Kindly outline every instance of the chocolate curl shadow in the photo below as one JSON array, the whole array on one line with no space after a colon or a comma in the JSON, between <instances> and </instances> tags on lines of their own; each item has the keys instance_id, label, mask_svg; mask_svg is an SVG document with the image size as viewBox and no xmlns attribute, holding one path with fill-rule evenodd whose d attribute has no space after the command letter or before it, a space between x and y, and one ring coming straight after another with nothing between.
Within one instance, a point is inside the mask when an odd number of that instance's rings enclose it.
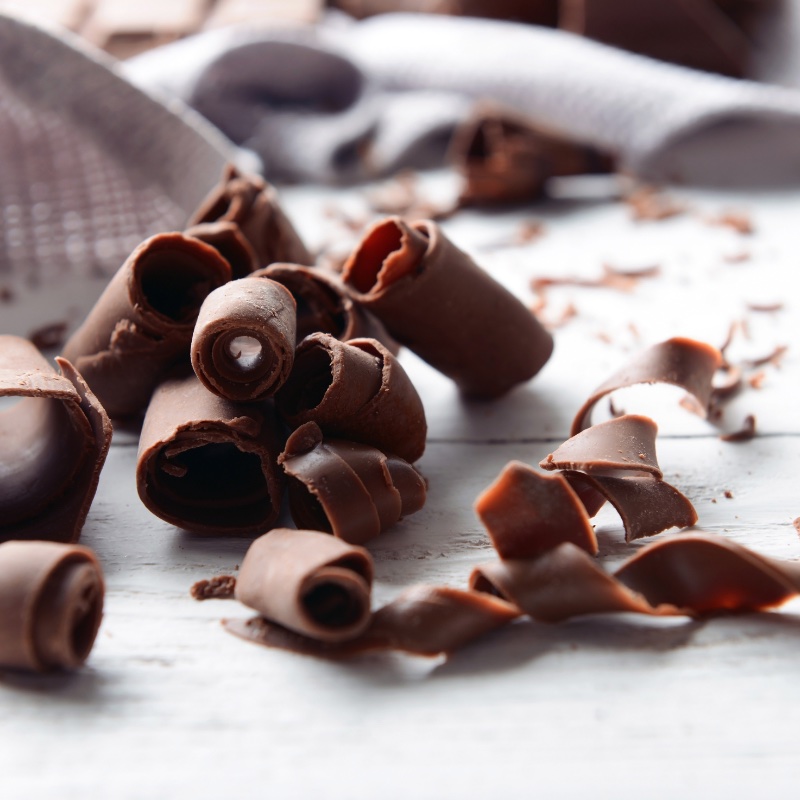
<instances>
[{"instance_id":1,"label":"chocolate curl shadow","mask_svg":"<svg viewBox=\"0 0 800 800\"><path fill-rule=\"evenodd\" d=\"M230 280L230 266L215 249L200 241L176 232L153 236L138 246L115 275L86 319L64 346L64 356L74 364L112 418L136 416L145 409L154 389L172 367L188 354L193 328L203 300L214 289Z\"/></svg>"},{"instance_id":2,"label":"chocolate curl shadow","mask_svg":"<svg viewBox=\"0 0 800 800\"><path fill-rule=\"evenodd\" d=\"M232 402L255 402L271 397L284 384L292 369L295 352L296 310L294 298L284 286L268 279L245 278L227 283L211 292L205 299L200 309L191 342L191 361L194 372L208 390Z\"/></svg>"},{"instance_id":3,"label":"chocolate curl shadow","mask_svg":"<svg viewBox=\"0 0 800 800\"><path fill-rule=\"evenodd\" d=\"M189 226L220 221L236 223L255 254L258 265L263 268L277 261L311 266L315 261L279 204L276 190L258 175L242 175L232 165L228 165L218 186L211 191L192 216Z\"/></svg>"},{"instance_id":4,"label":"chocolate curl shadow","mask_svg":"<svg viewBox=\"0 0 800 800\"><path fill-rule=\"evenodd\" d=\"M97 488L99 477L107 455L112 433L108 416L81 376L67 360L57 358L58 374L31 342L14 336L0 336L0 397L20 398L13 406L0 412L0 436L4 449L0 456L0 541L11 539L30 539L74 542L78 540Z\"/></svg>"},{"instance_id":5,"label":"chocolate curl shadow","mask_svg":"<svg viewBox=\"0 0 800 800\"><path fill-rule=\"evenodd\" d=\"M544 366L553 351L553 338L519 299L497 282L468 256L449 241L435 222L424 220L408 224L399 217L389 217L371 226L343 268L343 278L354 298L378 316L392 336L432 366L455 381L463 393L477 398L492 399L529 380Z\"/></svg>"}]
</instances>

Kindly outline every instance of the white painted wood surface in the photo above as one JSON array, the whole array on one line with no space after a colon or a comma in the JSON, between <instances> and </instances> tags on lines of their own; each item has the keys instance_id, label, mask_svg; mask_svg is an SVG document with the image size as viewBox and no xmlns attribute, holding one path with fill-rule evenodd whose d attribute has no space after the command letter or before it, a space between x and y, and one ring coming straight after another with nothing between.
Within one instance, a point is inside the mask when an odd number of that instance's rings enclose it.
<instances>
[{"instance_id":1,"label":"white painted wood surface","mask_svg":"<svg viewBox=\"0 0 800 800\"><path fill-rule=\"evenodd\" d=\"M249 544L246 539L196 538L153 518L139 502L134 487L135 443L129 433L116 438L81 541L96 549L105 567L109 587L104 625L86 668L74 675L39 677L0 673L0 798L100 798L555 798L794 797L800 784L797 720L800 715L800 602L779 612L694 622L603 616L552 626L520 621L445 660L378 654L341 665L259 648L225 634L220 617L250 614L231 601L194 602L187 592L195 580L235 569ZM726 408L723 429L735 430L748 412L756 414L759 436L746 444L721 443L718 429L679 408L675 391L648 388L618 400L628 410L652 414L660 424L659 458L667 478L696 504L702 526L775 557L799 558L800 542L791 521L799 515L800 421L796 412L800 370L796 272L800 266L800 195L784 193L737 195L679 191L697 211L665 222L633 223L621 202L571 199L505 214L462 213L445 225L450 236L529 303L528 280L536 275L599 275L603 262L632 269L658 263L661 276L643 280L631 293L572 287L550 289L547 317L573 302L579 315L557 331L555 356L538 378L495 404L463 403L448 382L408 353L402 356L423 397L430 424L429 446L419 466L431 481L428 505L370 546L377 566L376 606L415 581L464 586L471 566L494 555L471 504L510 458L536 463L566 437L572 416L588 392L638 349L677 334L722 343L732 321L747 319L750 339L739 336L730 355L759 356L788 344L781 368L765 366L763 388L746 390ZM312 245L348 236L324 211L331 202L356 214L363 208L363 192L303 188L284 192L287 207ZM54 315L45 288L0 308L3 331L27 332L35 313L45 323ZM631 553L613 510L604 509L597 521L602 559L610 566ZM703 218L731 208L749 211L757 229L752 237L707 224ZM533 216L546 222L546 235L527 246L489 249ZM75 319L98 287L69 288ZM427 178L424 190L443 197L453 188L451 176ZM748 302L783 302L778 313L748 311ZM746 251L751 260L728 264L724 258ZM564 191L598 187L574 183Z\"/></svg>"}]
</instances>

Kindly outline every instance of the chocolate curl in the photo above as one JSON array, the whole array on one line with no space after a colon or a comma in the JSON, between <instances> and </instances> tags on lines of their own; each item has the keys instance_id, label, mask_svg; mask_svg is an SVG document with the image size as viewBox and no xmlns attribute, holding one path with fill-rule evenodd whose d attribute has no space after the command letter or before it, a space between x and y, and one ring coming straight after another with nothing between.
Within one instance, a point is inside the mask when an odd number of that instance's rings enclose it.
<instances>
[{"instance_id":1,"label":"chocolate curl","mask_svg":"<svg viewBox=\"0 0 800 800\"><path fill-rule=\"evenodd\" d=\"M286 287L267 279L246 278L225 284L208 295L199 312L191 343L191 362L196 375L210 391L234 402L252 402L272 396L288 378L294 361L296 304Z\"/></svg>"},{"instance_id":2,"label":"chocolate curl","mask_svg":"<svg viewBox=\"0 0 800 800\"><path fill-rule=\"evenodd\" d=\"M308 422L297 429L288 439L284 451L278 459L289 479L289 497L292 516L298 527L329 532L351 544L362 544L375 537L403 517L413 513L425 504L426 488L423 478L410 464L394 455L388 455L370 446L334 439L324 439L317 423Z\"/></svg>"},{"instance_id":3,"label":"chocolate curl","mask_svg":"<svg viewBox=\"0 0 800 800\"><path fill-rule=\"evenodd\" d=\"M365 631L371 619L371 586L373 575L373 563L370 554L362 548L349 545L334 537L314 531L279 528L254 541L244 558L235 588L236 599L259 612L266 619L320 641L333 642L351 640Z\"/></svg>"},{"instance_id":4,"label":"chocolate curl","mask_svg":"<svg viewBox=\"0 0 800 800\"><path fill-rule=\"evenodd\" d=\"M74 364L112 418L130 417L144 410L155 387L179 359L187 356L197 314L206 296L231 278L230 266L213 247L179 233L167 233L153 236L138 246L116 274L84 322L65 345L64 356Z\"/></svg>"},{"instance_id":5,"label":"chocolate curl","mask_svg":"<svg viewBox=\"0 0 800 800\"><path fill-rule=\"evenodd\" d=\"M371 445L385 452L394 454L409 462L418 460L424 452L427 427L424 410L420 397L402 366L386 348L374 339L355 339L342 343L329 334L317 333L306 337L297 348L293 371L276 397L278 410L289 425L295 427L309 421L317 422L325 435Z\"/></svg>"},{"instance_id":6,"label":"chocolate curl","mask_svg":"<svg viewBox=\"0 0 800 800\"><path fill-rule=\"evenodd\" d=\"M509 623L521 614L517 608L501 599L490 595L443 587L417 585L406 589L394 600L376 612L369 627L361 637L352 641L335 643L321 642L292 632L261 618L250 620L226 620L222 623L228 631L249 641L266 646L303 654L331 658L349 658L374 651L395 650L417 655L428 656L452 653L476 639Z\"/></svg>"},{"instance_id":7,"label":"chocolate curl","mask_svg":"<svg viewBox=\"0 0 800 800\"><path fill-rule=\"evenodd\" d=\"M15 541L0 544L0 667L45 672L57 669L74 669L82 665L90 653L102 619L104 592L104 584L100 566L93 552L84 547L38 541L23 542Z\"/></svg>"},{"instance_id":8,"label":"chocolate curl","mask_svg":"<svg viewBox=\"0 0 800 800\"><path fill-rule=\"evenodd\" d=\"M698 413L706 414L712 397L712 381L715 373L722 363L720 351L708 344L685 338L673 338L653 346L642 352L595 389L576 415L571 428L571 437L590 426L593 408L600 399L619 389L639 384L666 383L681 387L696 400Z\"/></svg>"},{"instance_id":9,"label":"chocolate curl","mask_svg":"<svg viewBox=\"0 0 800 800\"><path fill-rule=\"evenodd\" d=\"M662 475L656 456L656 441L657 427L654 421L648 417L636 415L624 415L593 426L574 435L538 464L544 470L577 470L590 472L594 475L612 475L619 472L642 472L660 479Z\"/></svg>"},{"instance_id":10,"label":"chocolate curl","mask_svg":"<svg viewBox=\"0 0 800 800\"><path fill-rule=\"evenodd\" d=\"M453 137L449 159L465 179L459 202L464 205L488 205L526 202L544 195L547 181L552 177L585 174L607 173L613 170L613 158L596 150L544 129L525 117L510 110L485 107L477 110L473 117L458 128Z\"/></svg>"},{"instance_id":11,"label":"chocolate curl","mask_svg":"<svg viewBox=\"0 0 800 800\"><path fill-rule=\"evenodd\" d=\"M570 542L589 553L596 554L598 547L594 532L581 499L562 475L543 475L520 461L512 461L505 467L496 480L475 501L475 511L487 529L493 544L502 559L527 559L534 558L564 542Z\"/></svg>"},{"instance_id":12,"label":"chocolate curl","mask_svg":"<svg viewBox=\"0 0 800 800\"><path fill-rule=\"evenodd\" d=\"M23 399L0 413L0 541L11 539L43 539L61 542L77 542L92 501L111 440L112 428L107 415L82 378L67 360L57 359L61 374L57 373L31 342L21 338L0 335L0 397L18 397Z\"/></svg>"},{"instance_id":13,"label":"chocolate curl","mask_svg":"<svg viewBox=\"0 0 800 800\"><path fill-rule=\"evenodd\" d=\"M231 266L231 276L233 280L245 277L257 270L260 266L256 253L242 233L238 225L232 222L220 221L195 225L185 230L184 234L200 240L217 250L220 254Z\"/></svg>"},{"instance_id":14,"label":"chocolate curl","mask_svg":"<svg viewBox=\"0 0 800 800\"><path fill-rule=\"evenodd\" d=\"M316 332L328 333L342 342L357 338L372 338L381 342L394 353L399 349L379 320L353 300L338 274L324 267L310 268L292 264L274 264L267 268L256 272L253 277L265 277L285 286L295 299L297 308L297 341L298 345L306 336Z\"/></svg>"},{"instance_id":15,"label":"chocolate curl","mask_svg":"<svg viewBox=\"0 0 800 800\"><path fill-rule=\"evenodd\" d=\"M235 536L261 534L270 529L278 516L284 478L275 465L281 442L277 420L270 405L236 405L209 392L195 376L169 380L157 389L147 410L140 438L136 477L139 496L147 508L157 516L177 526L197 533Z\"/></svg>"},{"instance_id":16,"label":"chocolate curl","mask_svg":"<svg viewBox=\"0 0 800 800\"><path fill-rule=\"evenodd\" d=\"M312 265L314 260L280 206L275 189L258 175L242 175L230 164L226 169L220 184L214 188L191 218L189 225L220 221L232 222L237 225L255 253L259 267L263 267L276 262Z\"/></svg>"},{"instance_id":17,"label":"chocolate curl","mask_svg":"<svg viewBox=\"0 0 800 800\"><path fill-rule=\"evenodd\" d=\"M516 385L533 377L549 358L553 347L552 337L520 301L475 264L472 259L453 245L433 221L418 221L408 226L400 217L389 217L371 226L344 267L343 277L355 298L378 316L397 341L408 346L427 362L454 380L466 394L484 398L498 397Z\"/></svg>"}]
</instances>

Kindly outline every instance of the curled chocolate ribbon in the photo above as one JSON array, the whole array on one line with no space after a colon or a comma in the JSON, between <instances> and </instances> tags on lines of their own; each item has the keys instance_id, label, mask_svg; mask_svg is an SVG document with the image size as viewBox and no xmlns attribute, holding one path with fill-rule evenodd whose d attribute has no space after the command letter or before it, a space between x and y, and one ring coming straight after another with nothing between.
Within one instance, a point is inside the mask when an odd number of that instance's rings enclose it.
<instances>
[{"instance_id":1,"label":"curled chocolate ribbon","mask_svg":"<svg viewBox=\"0 0 800 800\"><path fill-rule=\"evenodd\" d=\"M247 551L236 582L235 599L259 612L264 618L297 632L324 642L344 641L355 638L364 632L371 619L371 586L373 575L373 563L370 554L365 549L347 544L337 538L315 531L279 528L255 540Z\"/></svg>"},{"instance_id":2,"label":"curled chocolate ribbon","mask_svg":"<svg viewBox=\"0 0 800 800\"><path fill-rule=\"evenodd\" d=\"M571 430L572 437L591 425L592 411L599 400L616 390L639 384L665 383L681 387L694 398L699 413L706 414L712 397L713 389L712 383L715 372L723 364L719 350L705 343L685 338L673 338L648 348L639 354L594 390L575 416Z\"/></svg>"},{"instance_id":3,"label":"curled chocolate ribbon","mask_svg":"<svg viewBox=\"0 0 800 800\"><path fill-rule=\"evenodd\" d=\"M214 248L231 265L231 279L237 279L245 277L258 269L260 265L255 252L241 231L238 225L232 222L218 221L219 222L204 223L193 226L184 231L185 235L198 239Z\"/></svg>"},{"instance_id":4,"label":"curled chocolate ribbon","mask_svg":"<svg viewBox=\"0 0 800 800\"><path fill-rule=\"evenodd\" d=\"M59 669L74 669L82 665L92 649L102 618L104 594L104 584L100 565L92 552L85 547L38 541L0 543L0 667L44 672Z\"/></svg>"},{"instance_id":5,"label":"curled chocolate ribbon","mask_svg":"<svg viewBox=\"0 0 800 800\"><path fill-rule=\"evenodd\" d=\"M190 225L220 221L236 223L256 255L259 267L264 267L275 262L284 262L307 265L313 264L314 260L279 204L275 189L258 175L242 175L232 166L228 166L219 185L215 187L192 216Z\"/></svg>"},{"instance_id":6,"label":"curled chocolate ribbon","mask_svg":"<svg viewBox=\"0 0 800 800\"><path fill-rule=\"evenodd\" d=\"M380 318L392 336L457 383L465 394L486 398L497 397L534 376L549 359L554 341L529 310L513 295L477 266L471 258L453 245L433 221L419 221L409 225L398 217L389 217L377 223L368 230L344 267L343 278L355 298Z\"/></svg>"},{"instance_id":7,"label":"curled chocolate ribbon","mask_svg":"<svg viewBox=\"0 0 800 800\"><path fill-rule=\"evenodd\" d=\"M191 340L191 362L197 376L209 390L232 401L245 402L261 400L271 396L281 387L289 375L294 361L296 317L294 298L284 286L268 279L245 278L227 283L209 294L201 307Z\"/></svg>"},{"instance_id":8,"label":"curled chocolate ribbon","mask_svg":"<svg viewBox=\"0 0 800 800\"><path fill-rule=\"evenodd\" d=\"M177 233L155 235L138 246L119 270L81 326L70 338L64 348L64 356L74 364L112 418L132 417L144 410L155 387L178 360L187 356L197 314L206 296L231 278L230 266L215 249L196 239Z\"/></svg>"},{"instance_id":9,"label":"curled chocolate ribbon","mask_svg":"<svg viewBox=\"0 0 800 800\"><path fill-rule=\"evenodd\" d=\"M317 422L325 435L371 445L385 452L394 454L409 462L418 460L424 452L427 427L424 410L420 397L405 371L388 349L374 339L354 339L342 343L329 334L317 333L305 338L297 348L292 373L276 397L277 408L289 425L296 427L308 421Z\"/></svg>"},{"instance_id":10,"label":"curled chocolate ribbon","mask_svg":"<svg viewBox=\"0 0 800 800\"><path fill-rule=\"evenodd\" d=\"M0 541L8 539L43 539L61 542L77 541L92 502L111 439L111 425L104 410L73 366L65 359L56 359L61 372L57 373L31 342L18 337L0 335L0 397L17 397L22 399L0 412Z\"/></svg>"},{"instance_id":11,"label":"curled chocolate ribbon","mask_svg":"<svg viewBox=\"0 0 800 800\"><path fill-rule=\"evenodd\" d=\"M317 423L308 422L298 428L288 439L284 451L278 459L288 477L290 509L297 527L329 532L349 543L362 544L377 536L400 519L417 511L425 504L426 486L422 477L411 464L396 456L384 453L374 447L342 440L324 438Z\"/></svg>"},{"instance_id":12,"label":"curled chocolate ribbon","mask_svg":"<svg viewBox=\"0 0 800 800\"><path fill-rule=\"evenodd\" d=\"M280 263L256 272L253 277L262 276L277 282L286 287L295 299L297 312L296 330L298 343L307 336L316 332L327 333L342 341L358 338L371 338L379 340L393 352L397 351L397 346L378 319L353 300L338 274L324 267L310 268L292 264Z\"/></svg>"},{"instance_id":13,"label":"curled chocolate ribbon","mask_svg":"<svg viewBox=\"0 0 800 800\"><path fill-rule=\"evenodd\" d=\"M281 441L277 418L271 406L266 404L237 405L209 392L193 374L186 378L168 380L156 390L146 413L140 439L136 474L138 493L145 506L157 516L179 527L201 534L244 535L261 534L270 529L278 516L284 479L276 463Z\"/></svg>"}]
</instances>

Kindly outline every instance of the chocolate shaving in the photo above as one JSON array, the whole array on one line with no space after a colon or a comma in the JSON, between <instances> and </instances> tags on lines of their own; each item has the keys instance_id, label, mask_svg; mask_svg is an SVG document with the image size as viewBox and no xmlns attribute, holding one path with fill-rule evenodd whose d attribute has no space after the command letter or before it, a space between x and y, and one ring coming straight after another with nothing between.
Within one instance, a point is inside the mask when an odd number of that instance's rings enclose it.
<instances>
[{"instance_id":1,"label":"chocolate shaving","mask_svg":"<svg viewBox=\"0 0 800 800\"><path fill-rule=\"evenodd\" d=\"M720 440L728 442L739 442L748 441L756 436L756 420L754 414L746 415L742 428L737 431L720 435Z\"/></svg>"},{"instance_id":2,"label":"chocolate shaving","mask_svg":"<svg viewBox=\"0 0 800 800\"><path fill-rule=\"evenodd\" d=\"M447 204L437 204L423 197L419 191L417 174L410 170L404 170L395 175L392 181L381 188L369 193L366 198L372 212L382 215L399 215L409 218L424 218L439 221L450 218L461 208L460 202L451 202ZM361 232L363 225L357 232Z\"/></svg>"},{"instance_id":3,"label":"chocolate shaving","mask_svg":"<svg viewBox=\"0 0 800 800\"><path fill-rule=\"evenodd\" d=\"M292 369L296 336L296 306L292 294L280 283L262 277L241 279L225 284L209 294L200 310L191 340L191 361L196 375L209 390L233 402L248 402L262 400L273 395L283 385Z\"/></svg>"},{"instance_id":4,"label":"chocolate shaving","mask_svg":"<svg viewBox=\"0 0 800 800\"><path fill-rule=\"evenodd\" d=\"M197 240L177 233L155 235L137 247L119 270L81 326L70 338L64 349L64 356L74 363L112 418L131 417L144 410L154 389L175 363L188 356L193 328L203 301L210 292L230 280L230 266L213 248Z\"/></svg>"},{"instance_id":5,"label":"chocolate shaving","mask_svg":"<svg viewBox=\"0 0 800 800\"><path fill-rule=\"evenodd\" d=\"M189 226L219 221L236 223L255 254L259 266L263 268L273 263L280 262L307 265L313 264L313 259L278 202L276 190L258 175L242 175L230 164L226 169L221 182L206 198L192 216Z\"/></svg>"},{"instance_id":6,"label":"chocolate shaving","mask_svg":"<svg viewBox=\"0 0 800 800\"><path fill-rule=\"evenodd\" d=\"M736 264L748 262L752 258L752 254L746 250L741 250L734 253L730 253L723 256L723 261L729 264Z\"/></svg>"},{"instance_id":7,"label":"chocolate shaving","mask_svg":"<svg viewBox=\"0 0 800 800\"><path fill-rule=\"evenodd\" d=\"M77 542L93 498L111 439L111 426L105 411L72 365L64 359L57 359L60 375L28 340L12 336L0 336L0 397L18 397L23 399L0 413L0 476L0 541L11 539L38 539L66 542Z\"/></svg>"},{"instance_id":8,"label":"chocolate shaving","mask_svg":"<svg viewBox=\"0 0 800 800\"><path fill-rule=\"evenodd\" d=\"M185 378L168 380L157 389L147 410L140 438L136 475L138 493L145 506L157 516L176 526L201 534L238 535L261 534L270 529L278 516L284 478L275 464L281 443L278 422L271 405L238 405L210 393L195 376Z\"/></svg>"},{"instance_id":9,"label":"chocolate shaving","mask_svg":"<svg viewBox=\"0 0 800 800\"><path fill-rule=\"evenodd\" d=\"M599 278L557 277L548 277L542 276L532 279L530 283L532 289L537 293L552 286L574 286L584 288L606 288L626 292L633 291L641 279L654 277L660 274L660 268L656 266L629 271L621 270L604 263L602 267L602 274Z\"/></svg>"},{"instance_id":10,"label":"chocolate shaving","mask_svg":"<svg viewBox=\"0 0 800 800\"><path fill-rule=\"evenodd\" d=\"M410 464L398 457L369 446L341 440L324 438L320 429L314 422L307 422L296 430L287 441L285 449L278 459L288 477L290 507L293 518L298 527L328 532L350 543L361 544L374 538L402 518L417 511L425 504L426 486L422 477Z\"/></svg>"},{"instance_id":11,"label":"chocolate shaving","mask_svg":"<svg viewBox=\"0 0 800 800\"><path fill-rule=\"evenodd\" d=\"M422 221L409 225L396 216L379 222L369 229L345 266L343 277L356 299L380 317L392 336L457 383L465 394L485 398L499 397L516 385L533 377L547 361L553 349L552 337L520 301L475 264L472 259L453 245L434 222Z\"/></svg>"},{"instance_id":12,"label":"chocolate shaving","mask_svg":"<svg viewBox=\"0 0 800 800\"><path fill-rule=\"evenodd\" d=\"M619 389L638 384L665 383L678 386L686 390L695 400L699 413L707 414L712 396L712 378L722 362L720 351L708 344L684 338L673 338L649 348L638 355L594 390L575 416L571 430L573 436L590 426L592 410L598 401L607 395Z\"/></svg>"},{"instance_id":13,"label":"chocolate shaving","mask_svg":"<svg viewBox=\"0 0 800 800\"><path fill-rule=\"evenodd\" d=\"M751 218L746 214L739 212L726 212L718 216L705 218L709 225L716 226L723 226L728 227L743 235L752 235L755 231L755 227Z\"/></svg>"},{"instance_id":14,"label":"chocolate shaving","mask_svg":"<svg viewBox=\"0 0 800 800\"><path fill-rule=\"evenodd\" d=\"M295 428L308 421L317 423L325 435L372 445L382 451L396 454L410 463L419 459L424 452L427 427L424 410L420 397L402 366L386 348L374 339L355 339L342 343L329 334L317 333L306 337L297 348L293 371L276 398L278 410L289 425Z\"/></svg>"},{"instance_id":15,"label":"chocolate shaving","mask_svg":"<svg viewBox=\"0 0 800 800\"><path fill-rule=\"evenodd\" d=\"M15 541L0 544L0 667L41 672L78 668L85 662L92 648L102 619L104 595L104 583L100 566L93 552L84 547L40 541L23 542Z\"/></svg>"},{"instance_id":16,"label":"chocolate shaving","mask_svg":"<svg viewBox=\"0 0 800 800\"><path fill-rule=\"evenodd\" d=\"M297 632L325 642L345 641L356 638L366 630L371 618L370 602L373 565L371 556L365 549L349 545L334 537L315 531L279 528L255 540L245 556L235 588L236 599L259 612L264 618Z\"/></svg>"},{"instance_id":17,"label":"chocolate shaving","mask_svg":"<svg viewBox=\"0 0 800 800\"><path fill-rule=\"evenodd\" d=\"M200 240L216 249L219 253L230 265L232 279L237 279L245 277L255 271L261 266L257 255L237 224L233 222L218 221L209 223L198 224L185 230L184 234Z\"/></svg>"},{"instance_id":18,"label":"chocolate shaving","mask_svg":"<svg viewBox=\"0 0 800 800\"><path fill-rule=\"evenodd\" d=\"M676 201L656 188L645 186L637 189L627 195L624 199L630 210L632 218L636 221L663 221L686 213L687 207L683 204Z\"/></svg>"},{"instance_id":19,"label":"chocolate shaving","mask_svg":"<svg viewBox=\"0 0 800 800\"><path fill-rule=\"evenodd\" d=\"M40 350L60 348L64 342L68 325L67 321L60 321L47 324L36 329L28 334L28 339Z\"/></svg>"},{"instance_id":20,"label":"chocolate shaving","mask_svg":"<svg viewBox=\"0 0 800 800\"><path fill-rule=\"evenodd\" d=\"M784 309L784 305L782 302L766 303L755 303L751 302L746 305L749 311L761 313L773 313L778 312Z\"/></svg>"},{"instance_id":21,"label":"chocolate shaving","mask_svg":"<svg viewBox=\"0 0 800 800\"><path fill-rule=\"evenodd\" d=\"M190 594L195 600L202 601L213 599L232 599L234 596L234 591L236 584L236 577L229 575L221 575L209 579L205 579L195 582L190 589Z\"/></svg>"},{"instance_id":22,"label":"chocolate shaving","mask_svg":"<svg viewBox=\"0 0 800 800\"><path fill-rule=\"evenodd\" d=\"M780 368L783 357L788 349L788 345L779 345L771 352L764 356L752 359L747 359L742 362L745 367L752 368L758 368L768 364Z\"/></svg>"}]
</instances>

